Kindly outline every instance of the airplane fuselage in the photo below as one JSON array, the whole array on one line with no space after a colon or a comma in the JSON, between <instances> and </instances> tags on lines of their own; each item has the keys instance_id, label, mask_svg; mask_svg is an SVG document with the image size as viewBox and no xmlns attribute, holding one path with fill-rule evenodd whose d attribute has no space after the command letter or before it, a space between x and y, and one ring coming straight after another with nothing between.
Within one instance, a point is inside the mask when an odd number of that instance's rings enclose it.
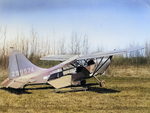
<instances>
[{"instance_id":1,"label":"airplane fuselage","mask_svg":"<svg viewBox=\"0 0 150 113\"><path fill-rule=\"evenodd\" d=\"M51 73L50 77L49 75L48 83L50 82L52 84L50 81L51 81L63 78L63 79L66 78L66 79L68 78L63 76L71 76L71 85L81 85L81 81L85 80L85 79L93 77L93 75L95 76L101 74L103 74L105 71L109 66L111 62L111 59L107 58L103 58L105 59L101 59L93 60L94 61L90 64L88 61L87 64L83 65L83 63L79 66L75 67L71 67L66 70L63 69L63 68L55 70L52 72Z\"/></svg>"}]
</instances>

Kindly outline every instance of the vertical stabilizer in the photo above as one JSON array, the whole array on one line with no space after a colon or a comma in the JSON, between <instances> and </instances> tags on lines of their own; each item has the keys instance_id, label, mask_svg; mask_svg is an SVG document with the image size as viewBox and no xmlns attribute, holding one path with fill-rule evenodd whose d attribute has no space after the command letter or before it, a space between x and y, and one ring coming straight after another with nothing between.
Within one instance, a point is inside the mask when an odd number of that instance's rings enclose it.
<instances>
[{"instance_id":1,"label":"vertical stabilizer","mask_svg":"<svg viewBox=\"0 0 150 113\"><path fill-rule=\"evenodd\" d=\"M19 76L22 76L30 74L34 72L36 72L40 70L44 70L43 69L36 66L29 61L23 54L16 50L14 50L11 54L9 58L9 79L11 79L15 78Z\"/></svg>"}]
</instances>

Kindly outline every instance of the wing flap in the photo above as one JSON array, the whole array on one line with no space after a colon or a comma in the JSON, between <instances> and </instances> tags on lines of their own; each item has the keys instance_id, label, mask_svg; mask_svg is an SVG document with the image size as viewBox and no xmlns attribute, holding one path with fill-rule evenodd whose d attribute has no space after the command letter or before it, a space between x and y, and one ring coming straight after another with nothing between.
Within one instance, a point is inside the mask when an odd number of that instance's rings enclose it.
<instances>
[{"instance_id":1,"label":"wing flap","mask_svg":"<svg viewBox=\"0 0 150 113\"><path fill-rule=\"evenodd\" d=\"M48 83L54 87L56 88L60 88L68 86L72 85L71 84L71 76L73 75L66 75L68 76L63 76L63 77L52 80L48 81L47 83Z\"/></svg>"}]
</instances>

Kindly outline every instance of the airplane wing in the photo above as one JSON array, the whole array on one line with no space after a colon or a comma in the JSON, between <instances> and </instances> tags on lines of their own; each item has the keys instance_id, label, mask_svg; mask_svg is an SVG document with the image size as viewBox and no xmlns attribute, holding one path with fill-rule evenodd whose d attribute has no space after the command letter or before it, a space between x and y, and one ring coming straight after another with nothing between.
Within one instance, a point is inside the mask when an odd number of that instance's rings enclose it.
<instances>
[{"instance_id":1,"label":"airplane wing","mask_svg":"<svg viewBox=\"0 0 150 113\"><path fill-rule=\"evenodd\" d=\"M60 61L64 61L76 55L50 55L40 58L40 60L47 60Z\"/></svg>"},{"instance_id":2,"label":"airplane wing","mask_svg":"<svg viewBox=\"0 0 150 113\"><path fill-rule=\"evenodd\" d=\"M78 60L81 60L95 58L105 57L110 56L124 54L138 50L143 49L145 48L142 46L138 46L140 47L134 47L126 49L114 50L115 51L103 52L92 54L82 55L78 55L80 56L76 59ZM75 55L50 55L40 58L40 60L51 60L60 61L64 61L74 56Z\"/></svg>"},{"instance_id":3,"label":"airplane wing","mask_svg":"<svg viewBox=\"0 0 150 113\"><path fill-rule=\"evenodd\" d=\"M89 59L93 58L97 58L110 56L124 54L135 51L142 49L144 49L144 47L142 46L138 46L140 47L134 47L126 49L115 50L113 51L108 52L104 52L92 54L80 56L77 60Z\"/></svg>"}]
</instances>

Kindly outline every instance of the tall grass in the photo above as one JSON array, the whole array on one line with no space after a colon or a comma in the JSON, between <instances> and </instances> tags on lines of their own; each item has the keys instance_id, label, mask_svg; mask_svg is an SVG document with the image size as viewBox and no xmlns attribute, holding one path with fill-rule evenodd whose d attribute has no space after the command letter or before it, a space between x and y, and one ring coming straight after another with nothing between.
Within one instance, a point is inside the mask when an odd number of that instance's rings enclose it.
<instances>
[{"instance_id":1,"label":"tall grass","mask_svg":"<svg viewBox=\"0 0 150 113\"><path fill-rule=\"evenodd\" d=\"M119 66L126 66L124 67L129 66L134 66L138 67L140 65L144 66L148 66L149 65L148 61L149 63L149 59L146 59L148 58L143 56L137 57L130 57L118 56L114 56L112 60L112 65Z\"/></svg>"}]
</instances>

